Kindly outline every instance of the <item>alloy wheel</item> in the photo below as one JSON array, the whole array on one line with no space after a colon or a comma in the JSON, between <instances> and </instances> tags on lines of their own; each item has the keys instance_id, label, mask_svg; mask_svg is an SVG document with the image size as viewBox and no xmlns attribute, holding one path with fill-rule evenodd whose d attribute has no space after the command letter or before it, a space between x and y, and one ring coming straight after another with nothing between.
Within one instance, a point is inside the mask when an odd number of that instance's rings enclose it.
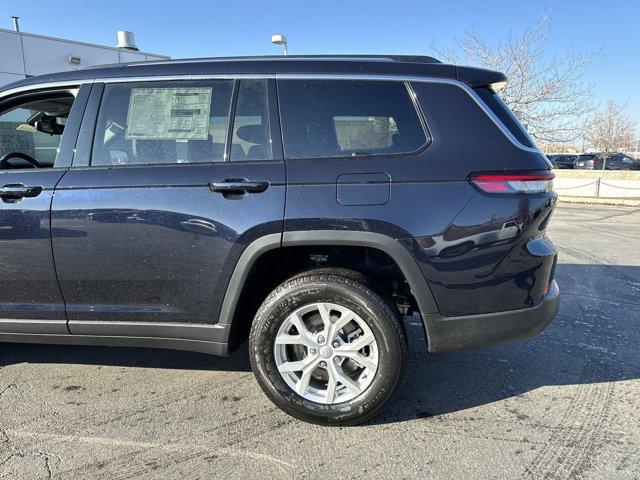
<instances>
[{"instance_id":1,"label":"alloy wheel","mask_svg":"<svg viewBox=\"0 0 640 480\"><path fill-rule=\"evenodd\" d=\"M331 303L314 303L299 308L287 317L280 327L275 338L274 347L275 362L281 376L290 388L307 400L324 404L335 404L349 401L360 395L369 387L375 376L378 368L378 350L376 340L371 330L364 320L354 312L346 307Z\"/></svg>"}]
</instances>

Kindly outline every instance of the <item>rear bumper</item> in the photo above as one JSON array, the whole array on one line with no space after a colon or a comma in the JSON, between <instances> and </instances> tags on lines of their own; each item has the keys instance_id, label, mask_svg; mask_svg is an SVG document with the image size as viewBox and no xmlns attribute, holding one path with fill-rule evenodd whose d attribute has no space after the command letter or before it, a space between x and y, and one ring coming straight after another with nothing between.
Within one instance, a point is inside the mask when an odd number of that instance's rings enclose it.
<instances>
[{"instance_id":1,"label":"rear bumper","mask_svg":"<svg viewBox=\"0 0 640 480\"><path fill-rule=\"evenodd\" d=\"M445 317L437 315L430 315L428 319L424 318L429 344L429 352L440 352L496 345L507 342L527 339L536 335L544 329L556 315L559 307L559 288L554 279L549 290L540 303L530 308L475 315L452 317Z\"/></svg>"}]
</instances>

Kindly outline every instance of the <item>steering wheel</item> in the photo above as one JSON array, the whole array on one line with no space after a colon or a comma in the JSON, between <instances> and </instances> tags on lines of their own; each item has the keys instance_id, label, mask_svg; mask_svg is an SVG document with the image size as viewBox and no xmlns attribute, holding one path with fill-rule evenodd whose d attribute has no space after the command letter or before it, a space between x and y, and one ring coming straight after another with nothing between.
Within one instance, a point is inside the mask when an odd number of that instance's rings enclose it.
<instances>
[{"instance_id":1,"label":"steering wheel","mask_svg":"<svg viewBox=\"0 0 640 480\"><path fill-rule=\"evenodd\" d=\"M42 165L35 159L29 155L21 152L10 152L0 157L0 170L5 169L9 163L10 158L19 158L25 161L35 168L42 168Z\"/></svg>"}]
</instances>

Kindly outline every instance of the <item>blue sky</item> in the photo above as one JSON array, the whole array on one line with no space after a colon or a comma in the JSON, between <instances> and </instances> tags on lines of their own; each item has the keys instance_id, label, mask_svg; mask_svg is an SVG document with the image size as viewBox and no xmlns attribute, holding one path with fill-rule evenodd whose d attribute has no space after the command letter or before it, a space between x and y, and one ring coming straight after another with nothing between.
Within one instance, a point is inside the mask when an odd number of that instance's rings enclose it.
<instances>
[{"instance_id":1,"label":"blue sky","mask_svg":"<svg viewBox=\"0 0 640 480\"><path fill-rule=\"evenodd\" d=\"M481 35L491 41L510 34L521 32L533 23L550 2L536 0L522 1L493 0L489 2L462 0L451 2L387 0L262 1L130 0L87 1L67 0L28 2L21 0L4 0L0 5L0 28L11 28L11 15L20 15L22 31L110 45L115 44L115 32L119 29L134 30L139 47L145 51L169 55L173 58L230 55L280 54L282 49L270 43L270 34L281 33L288 36L290 54L335 53L373 53L430 54L432 41L447 47L463 35L467 27L474 24ZM603 51L586 72L585 81L595 84L598 103L610 100L629 104L628 113L640 124L640 1L558 0L548 45L548 55L563 54L572 44L578 52Z\"/></svg>"}]
</instances>

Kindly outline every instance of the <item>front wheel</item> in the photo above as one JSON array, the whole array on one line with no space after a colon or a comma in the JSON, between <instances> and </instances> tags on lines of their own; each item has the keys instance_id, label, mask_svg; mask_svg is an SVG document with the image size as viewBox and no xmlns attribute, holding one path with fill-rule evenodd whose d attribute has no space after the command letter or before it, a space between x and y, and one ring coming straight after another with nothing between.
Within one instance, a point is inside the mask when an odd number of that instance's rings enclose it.
<instances>
[{"instance_id":1,"label":"front wheel","mask_svg":"<svg viewBox=\"0 0 640 480\"><path fill-rule=\"evenodd\" d=\"M391 303L376 291L368 279L357 273L338 269L329 273L324 269L317 272L310 271L286 281L270 294L257 312L250 334L250 357L253 371L262 389L275 404L292 416L313 423L342 425L358 423L374 415L391 397L401 382L407 358L407 344L399 315Z\"/></svg>"}]
</instances>

